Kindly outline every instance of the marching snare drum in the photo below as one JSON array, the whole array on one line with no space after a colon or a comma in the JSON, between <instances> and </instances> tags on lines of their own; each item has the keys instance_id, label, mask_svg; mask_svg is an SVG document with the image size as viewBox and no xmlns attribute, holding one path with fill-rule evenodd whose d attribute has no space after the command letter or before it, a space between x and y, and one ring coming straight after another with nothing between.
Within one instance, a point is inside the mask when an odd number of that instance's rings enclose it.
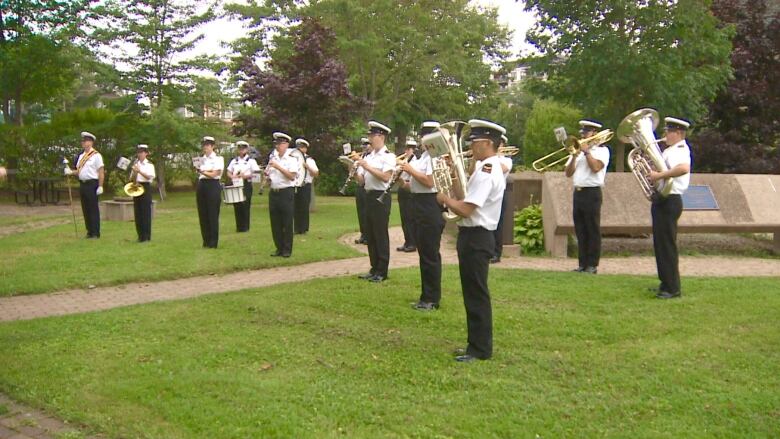
<instances>
[{"instance_id":1,"label":"marching snare drum","mask_svg":"<svg viewBox=\"0 0 780 439\"><path fill-rule=\"evenodd\" d=\"M222 191L223 199L224 203L229 204L244 202L245 198L242 186L225 186Z\"/></svg>"}]
</instances>

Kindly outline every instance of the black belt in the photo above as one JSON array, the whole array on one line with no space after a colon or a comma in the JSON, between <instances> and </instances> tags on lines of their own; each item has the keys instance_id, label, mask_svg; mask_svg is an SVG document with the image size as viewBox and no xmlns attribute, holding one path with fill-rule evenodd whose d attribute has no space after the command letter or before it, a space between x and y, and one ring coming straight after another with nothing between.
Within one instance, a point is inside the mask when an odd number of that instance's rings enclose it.
<instances>
[{"instance_id":1,"label":"black belt","mask_svg":"<svg viewBox=\"0 0 780 439\"><path fill-rule=\"evenodd\" d=\"M365 192L369 193L373 193L380 194L385 192L385 190L368 190Z\"/></svg>"},{"instance_id":2,"label":"black belt","mask_svg":"<svg viewBox=\"0 0 780 439\"><path fill-rule=\"evenodd\" d=\"M600 190L601 190L601 188L600 186L590 187L576 187L575 185L575 191L579 192L580 191Z\"/></svg>"},{"instance_id":3,"label":"black belt","mask_svg":"<svg viewBox=\"0 0 780 439\"><path fill-rule=\"evenodd\" d=\"M285 188L270 188L270 191L273 192L281 192L287 190L291 190L295 188L293 187L287 187Z\"/></svg>"},{"instance_id":4,"label":"black belt","mask_svg":"<svg viewBox=\"0 0 780 439\"><path fill-rule=\"evenodd\" d=\"M82 184L86 184L91 183L98 182L98 179L90 179L86 180L80 180L81 185Z\"/></svg>"},{"instance_id":5,"label":"black belt","mask_svg":"<svg viewBox=\"0 0 780 439\"><path fill-rule=\"evenodd\" d=\"M491 232L485 228L481 226L458 226L459 230L459 232L467 233L480 232Z\"/></svg>"},{"instance_id":6,"label":"black belt","mask_svg":"<svg viewBox=\"0 0 780 439\"><path fill-rule=\"evenodd\" d=\"M205 178L203 179L199 179L198 182L209 183L219 183L219 180L217 179L213 179Z\"/></svg>"},{"instance_id":7,"label":"black belt","mask_svg":"<svg viewBox=\"0 0 780 439\"><path fill-rule=\"evenodd\" d=\"M434 192L432 193L427 192L423 193L417 193L411 192L410 195L414 197L420 197L418 198L429 197L436 197L437 193Z\"/></svg>"}]
</instances>

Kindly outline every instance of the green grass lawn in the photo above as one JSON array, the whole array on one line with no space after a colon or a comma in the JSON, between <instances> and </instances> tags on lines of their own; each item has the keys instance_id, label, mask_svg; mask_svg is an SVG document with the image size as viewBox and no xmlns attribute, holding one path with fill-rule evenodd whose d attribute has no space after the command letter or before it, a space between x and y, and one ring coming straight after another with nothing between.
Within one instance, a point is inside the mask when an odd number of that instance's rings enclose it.
<instances>
[{"instance_id":1,"label":"green grass lawn","mask_svg":"<svg viewBox=\"0 0 780 439\"><path fill-rule=\"evenodd\" d=\"M48 292L60 289L168 279L214 273L220 273L359 256L357 251L337 243L337 237L358 229L354 200L350 197L317 197L317 211L312 213L309 233L305 236L295 235L293 255L290 259L269 257L274 250L267 207L267 196L253 196L250 233L235 233L233 206L223 205L221 210L219 250L203 249L198 220L194 193L175 193L164 203L158 204L159 212L153 221L152 242L138 245L134 222L101 222L102 239L84 240L84 223L78 218L79 238L75 238L72 223L0 237L0 252L3 256L3 263L0 267L0 296ZM397 204L391 217L391 224L399 224Z\"/></svg>"},{"instance_id":2,"label":"green grass lawn","mask_svg":"<svg viewBox=\"0 0 780 439\"><path fill-rule=\"evenodd\" d=\"M389 282L375 286L350 278L327 279L174 302L138 306L97 313L1 324L0 329L0 391L108 437L195 438L314 437L669 437L778 437L780 432L780 290L777 278L684 278L682 300L658 301L644 290L657 281L639 276L601 276L491 269L495 330L495 359L464 365L452 361L449 351L465 345L465 321L456 267L445 267L443 309L426 315L408 308L418 294L419 278L415 269L393 270Z\"/></svg>"}]
</instances>

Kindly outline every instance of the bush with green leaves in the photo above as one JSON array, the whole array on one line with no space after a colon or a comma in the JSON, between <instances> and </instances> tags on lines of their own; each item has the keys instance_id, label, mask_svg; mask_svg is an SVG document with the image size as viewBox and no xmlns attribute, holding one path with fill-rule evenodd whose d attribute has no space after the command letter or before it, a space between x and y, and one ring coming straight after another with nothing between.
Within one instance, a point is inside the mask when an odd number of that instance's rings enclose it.
<instances>
[{"instance_id":1,"label":"bush with green leaves","mask_svg":"<svg viewBox=\"0 0 780 439\"><path fill-rule=\"evenodd\" d=\"M582 118L582 114L578 109L552 100L542 99L535 102L526 123L523 144L523 161L527 166L539 158L561 147L555 137L554 128L564 126L569 134L576 134L578 120Z\"/></svg>"},{"instance_id":2,"label":"bush with green leaves","mask_svg":"<svg viewBox=\"0 0 780 439\"><path fill-rule=\"evenodd\" d=\"M545 250L544 243L544 234L541 204L533 204L515 213L514 218L514 237L513 242L521 246L522 254L527 255L536 255L543 254Z\"/></svg>"}]
</instances>

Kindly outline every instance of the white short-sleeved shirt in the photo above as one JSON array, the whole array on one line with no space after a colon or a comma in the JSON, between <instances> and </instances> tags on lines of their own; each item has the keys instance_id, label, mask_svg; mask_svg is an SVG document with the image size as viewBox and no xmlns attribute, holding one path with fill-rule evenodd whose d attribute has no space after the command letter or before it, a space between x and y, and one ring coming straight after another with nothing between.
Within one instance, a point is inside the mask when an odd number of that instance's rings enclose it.
<instances>
[{"instance_id":1,"label":"white short-sleeved shirt","mask_svg":"<svg viewBox=\"0 0 780 439\"><path fill-rule=\"evenodd\" d=\"M691 154L690 149L686 141L684 139L663 150L662 156L670 170L671 169L681 164L691 165ZM668 193L681 195L686 191L689 185L691 172L689 172L681 176L676 177L672 179L672 190Z\"/></svg>"},{"instance_id":2,"label":"white short-sleeved shirt","mask_svg":"<svg viewBox=\"0 0 780 439\"><path fill-rule=\"evenodd\" d=\"M513 166L513 162L511 157L507 156L500 156L499 159L502 166L502 169L505 180L508 179L508 178L512 171ZM506 171L503 171L503 167L507 167Z\"/></svg>"},{"instance_id":3,"label":"white short-sleeved shirt","mask_svg":"<svg viewBox=\"0 0 780 439\"><path fill-rule=\"evenodd\" d=\"M309 169L304 180L304 184L312 184L314 177L312 174L312 170L315 172L320 172L315 161L312 157L308 156L306 158L306 164Z\"/></svg>"},{"instance_id":4,"label":"white short-sleeved shirt","mask_svg":"<svg viewBox=\"0 0 780 439\"><path fill-rule=\"evenodd\" d=\"M476 163L475 170L469 179L467 189L468 196L463 200L468 203L473 204L477 207L470 217L460 220L457 225L467 227L482 227L491 231L496 230L501 214L501 205L506 184L500 164L500 160L496 155Z\"/></svg>"},{"instance_id":5,"label":"white short-sleeved shirt","mask_svg":"<svg viewBox=\"0 0 780 439\"><path fill-rule=\"evenodd\" d=\"M269 165L268 170L268 177L270 181L270 187L273 189L280 189L293 187L295 182L295 178L289 179L280 171ZM299 163L298 159L290 154L289 148L282 157L279 157L278 151L274 150L271 156L270 161L277 160L284 169L296 175L299 169Z\"/></svg>"},{"instance_id":6,"label":"white short-sleeved shirt","mask_svg":"<svg viewBox=\"0 0 780 439\"><path fill-rule=\"evenodd\" d=\"M139 183L148 183L153 181L156 176L156 172L154 166L147 158L142 161L138 161L137 163L140 172L136 174L135 182ZM144 177L141 172L149 176L149 178Z\"/></svg>"},{"instance_id":7,"label":"white short-sleeved shirt","mask_svg":"<svg viewBox=\"0 0 780 439\"><path fill-rule=\"evenodd\" d=\"M575 159L575 168L573 176L573 185L576 187L603 187L610 158L610 153L609 148L603 145L590 148L589 153L595 159L605 164L599 172L593 172L589 166L585 154L583 153L578 154ZM567 165L571 162L572 158L570 155Z\"/></svg>"},{"instance_id":8,"label":"white short-sleeved shirt","mask_svg":"<svg viewBox=\"0 0 780 439\"><path fill-rule=\"evenodd\" d=\"M383 146L380 150L369 155L365 159L368 165L379 170L384 173L395 170L396 164L396 159L395 155L389 152L386 147ZM383 191L388 189L390 183L379 179L369 172L364 172L365 182L365 188L368 192L372 190L379 191Z\"/></svg>"},{"instance_id":9,"label":"white short-sleeved shirt","mask_svg":"<svg viewBox=\"0 0 780 439\"><path fill-rule=\"evenodd\" d=\"M259 165L257 164L256 160L247 155L243 157L236 157L232 159L227 168L227 170L230 174L239 173L243 179L251 179L252 173L256 173L260 171Z\"/></svg>"},{"instance_id":10,"label":"white short-sleeved shirt","mask_svg":"<svg viewBox=\"0 0 780 439\"><path fill-rule=\"evenodd\" d=\"M415 170L422 173L427 176L433 175L433 169L432 160L427 150L419 158L410 163ZM411 178L410 189L412 193L435 193L438 191L433 187L428 187L419 182L415 178Z\"/></svg>"},{"instance_id":11,"label":"white short-sleeved shirt","mask_svg":"<svg viewBox=\"0 0 780 439\"><path fill-rule=\"evenodd\" d=\"M94 180L99 178L99 169L104 167L103 159L101 154L95 150L95 153L90 156L82 166L78 173L78 177L80 181ZM87 152L82 152L78 157L76 162L77 168L82 158Z\"/></svg>"},{"instance_id":12,"label":"white short-sleeved shirt","mask_svg":"<svg viewBox=\"0 0 780 439\"><path fill-rule=\"evenodd\" d=\"M222 156L218 156L213 150L210 155L206 156L201 156L200 171L213 171L217 170L222 171L224 170L224 159ZM221 173L214 177L209 177L203 174L199 174L199 179L208 179L219 180L221 177Z\"/></svg>"}]
</instances>

